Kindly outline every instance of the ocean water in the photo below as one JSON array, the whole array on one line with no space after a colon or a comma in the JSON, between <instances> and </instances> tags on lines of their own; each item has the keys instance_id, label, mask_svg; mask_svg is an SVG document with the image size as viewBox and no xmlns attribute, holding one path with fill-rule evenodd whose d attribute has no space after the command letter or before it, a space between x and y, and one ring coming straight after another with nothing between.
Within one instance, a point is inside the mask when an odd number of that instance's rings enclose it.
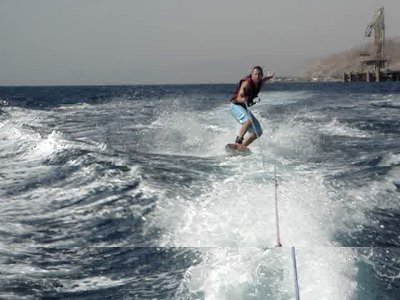
<instances>
[{"instance_id":1,"label":"ocean water","mask_svg":"<svg viewBox=\"0 0 400 300\"><path fill-rule=\"evenodd\" d=\"M90 87L0 87L0 299L295 299L291 246L295 247L301 299L400 299L400 85L393 83L368 84L316 83L270 83L260 92L261 102L251 108L263 127L265 134L251 145L252 155L232 156L225 153L224 145L235 140L239 126L229 113L229 100L235 85L96 86ZM276 247L274 168L278 181L277 191L281 248Z\"/></svg>"}]
</instances>

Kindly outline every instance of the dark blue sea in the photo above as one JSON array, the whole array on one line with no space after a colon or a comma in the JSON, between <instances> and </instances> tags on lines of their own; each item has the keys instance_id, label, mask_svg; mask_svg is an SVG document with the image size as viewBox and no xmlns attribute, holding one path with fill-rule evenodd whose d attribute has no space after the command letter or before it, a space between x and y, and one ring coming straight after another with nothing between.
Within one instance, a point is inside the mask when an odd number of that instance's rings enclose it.
<instances>
[{"instance_id":1,"label":"dark blue sea","mask_svg":"<svg viewBox=\"0 0 400 300\"><path fill-rule=\"evenodd\" d=\"M295 299L295 283L291 247L295 247L301 299L399 299L400 291L400 85L395 83L356 84L330 83L270 83L260 93L261 102L250 108L263 126L264 135L250 146L252 153L247 156L226 154L224 145L235 140L239 126L229 113L229 99L235 89L235 85L197 85L38 87L0 87L0 299ZM275 190L278 201L281 248L276 248ZM275 168L278 187L274 185Z\"/></svg>"}]
</instances>

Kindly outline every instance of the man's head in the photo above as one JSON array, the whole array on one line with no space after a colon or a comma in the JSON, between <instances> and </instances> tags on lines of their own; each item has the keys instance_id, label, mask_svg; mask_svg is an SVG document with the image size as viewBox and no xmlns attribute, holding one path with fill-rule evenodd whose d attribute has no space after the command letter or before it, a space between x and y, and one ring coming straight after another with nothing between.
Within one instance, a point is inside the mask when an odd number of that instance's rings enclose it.
<instances>
[{"instance_id":1,"label":"man's head","mask_svg":"<svg viewBox=\"0 0 400 300\"><path fill-rule=\"evenodd\" d=\"M251 77L254 83L258 83L262 81L263 77L263 69L259 66L255 66L252 70Z\"/></svg>"}]
</instances>

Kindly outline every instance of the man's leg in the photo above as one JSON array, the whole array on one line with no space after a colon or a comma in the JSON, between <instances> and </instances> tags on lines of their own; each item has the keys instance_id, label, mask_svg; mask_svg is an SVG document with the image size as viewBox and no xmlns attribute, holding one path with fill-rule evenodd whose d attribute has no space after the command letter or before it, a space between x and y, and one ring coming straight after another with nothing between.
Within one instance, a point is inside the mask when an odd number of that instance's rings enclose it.
<instances>
[{"instance_id":1,"label":"man's leg","mask_svg":"<svg viewBox=\"0 0 400 300\"><path fill-rule=\"evenodd\" d=\"M237 136L236 141L237 149L246 151L248 150L247 146L253 142L256 138L262 134L262 130L260 125L257 120L252 114L252 113L241 106L235 104L231 104L230 110L235 119L241 124L238 137ZM248 130L250 134L243 143L244 136ZM257 134L254 133L256 130Z\"/></svg>"},{"instance_id":2,"label":"man's leg","mask_svg":"<svg viewBox=\"0 0 400 300\"><path fill-rule=\"evenodd\" d=\"M243 145L247 147L248 146L255 140L257 139L257 135L255 133L251 133L248 137L244 142Z\"/></svg>"},{"instance_id":3,"label":"man's leg","mask_svg":"<svg viewBox=\"0 0 400 300\"><path fill-rule=\"evenodd\" d=\"M239 131L239 135L238 138L241 139L239 138L243 139L245 134L252 125L252 123L250 119L246 121L245 121L242 125Z\"/></svg>"},{"instance_id":4,"label":"man's leg","mask_svg":"<svg viewBox=\"0 0 400 300\"><path fill-rule=\"evenodd\" d=\"M260 124L257 119L253 116L251 112L248 113L251 115L251 120L247 120L250 121L251 128L250 126L249 131L250 134L245 141L244 140L243 146L247 148L251 143L263 134L263 132Z\"/></svg>"}]
</instances>

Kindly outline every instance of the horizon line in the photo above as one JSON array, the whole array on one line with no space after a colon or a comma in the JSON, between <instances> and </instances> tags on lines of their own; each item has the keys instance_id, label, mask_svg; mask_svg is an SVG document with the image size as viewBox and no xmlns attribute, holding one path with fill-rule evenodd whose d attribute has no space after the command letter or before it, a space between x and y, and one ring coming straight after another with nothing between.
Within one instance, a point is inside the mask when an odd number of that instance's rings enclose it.
<instances>
[{"instance_id":1,"label":"horizon line","mask_svg":"<svg viewBox=\"0 0 400 300\"><path fill-rule=\"evenodd\" d=\"M72 87L107 86L149 86L172 85L236 85L238 82L217 82L219 83L213 82L194 82L192 83L104 83L82 84L10 84L6 85L0 83L0 88L9 87ZM298 77L293 76L293 77L286 76L278 78L286 78L281 80L274 80L269 82L269 84L274 83L280 82L285 83L297 81L308 81L303 79L302 80Z\"/></svg>"}]
</instances>

